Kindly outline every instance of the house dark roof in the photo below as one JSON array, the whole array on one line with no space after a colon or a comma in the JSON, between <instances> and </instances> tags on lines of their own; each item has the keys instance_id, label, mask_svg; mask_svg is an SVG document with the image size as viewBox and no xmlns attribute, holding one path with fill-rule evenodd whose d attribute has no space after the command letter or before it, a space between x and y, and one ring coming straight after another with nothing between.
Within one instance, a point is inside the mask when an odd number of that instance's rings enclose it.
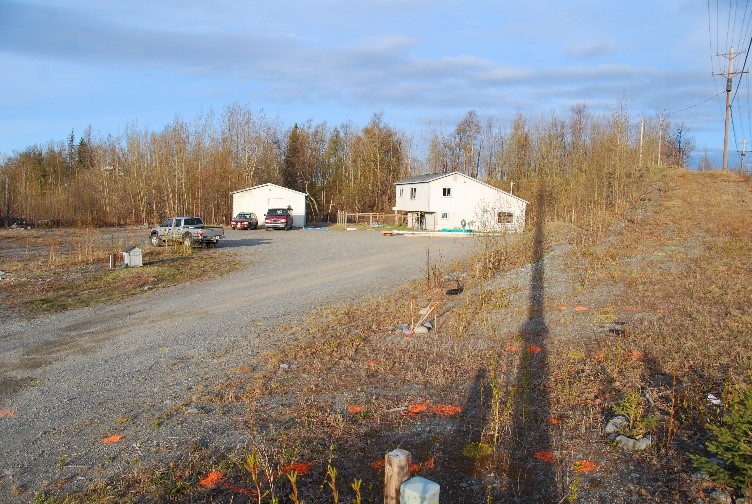
<instances>
[{"instance_id":1,"label":"house dark roof","mask_svg":"<svg viewBox=\"0 0 752 504\"><path fill-rule=\"evenodd\" d=\"M459 172L454 171L449 173L443 173L427 174L408 178L396 181L394 186L421 183L428 183L447 177L456 175L473 181L479 184L493 189L508 196L524 202L527 204L527 201L517 196L498 188Z\"/></svg>"},{"instance_id":2,"label":"house dark roof","mask_svg":"<svg viewBox=\"0 0 752 504\"><path fill-rule=\"evenodd\" d=\"M443 173L427 174L408 178L396 181L395 184L399 185L404 184L419 183L430 182L434 180L448 176L453 174L454 172L450 173Z\"/></svg>"}]
</instances>

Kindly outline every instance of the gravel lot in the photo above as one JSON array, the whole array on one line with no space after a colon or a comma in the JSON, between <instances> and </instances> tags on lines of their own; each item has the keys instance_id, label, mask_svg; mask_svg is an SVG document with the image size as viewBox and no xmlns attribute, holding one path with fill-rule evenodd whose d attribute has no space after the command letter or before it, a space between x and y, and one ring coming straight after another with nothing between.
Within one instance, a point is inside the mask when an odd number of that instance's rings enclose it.
<instances>
[{"instance_id":1,"label":"gravel lot","mask_svg":"<svg viewBox=\"0 0 752 504\"><path fill-rule=\"evenodd\" d=\"M379 232L362 231L342 232L305 230L267 232L261 231L229 231L219 250L242 258L246 266L225 278L151 292L118 304L109 304L30 321L11 320L0 327L0 502L29 502L40 490L79 490L95 481L123 474L139 467L165 463L195 447L230 449L247 442L243 410L215 406L209 401L195 401L227 377L236 366L254 365L252 356L276 343L257 338L281 322L300 321L305 313L320 305L352 301L425 275L427 250L433 263L447 264L469 254L476 245L472 237L384 237ZM112 434L123 435L123 440L108 445L101 441Z\"/></svg>"}]
</instances>

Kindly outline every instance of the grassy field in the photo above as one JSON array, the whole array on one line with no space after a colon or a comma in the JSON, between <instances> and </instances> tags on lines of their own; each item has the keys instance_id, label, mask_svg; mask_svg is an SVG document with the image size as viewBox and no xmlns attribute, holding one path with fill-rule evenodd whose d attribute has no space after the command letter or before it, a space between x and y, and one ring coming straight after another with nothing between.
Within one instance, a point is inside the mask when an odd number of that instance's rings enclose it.
<instances>
[{"instance_id":1,"label":"grassy field","mask_svg":"<svg viewBox=\"0 0 752 504\"><path fill-rule=\"evenodd\" d=\"M237 262L220 257L216 250L197 251L180 246L160 247L142 246L144 264L150 268L120 268L121 260L120 251L130 245L144 241L144 229L111 229L101 230L85 228L81 229L46 229L30 230L18 229L0 230L0 265L4 278L0 295L0 306L22 317L33 317L122 299L150 290L184 283L196 278L216 278L238 267ZM115 253L119 262L114 269L109 269L109 255Z\"/></svg>"},{"instance_id":2,"label":"grassy field","mask_svg":"<svg viewBox=\"0 0 752 504\"><path fill-rule=\"evenodd\" d=\"M427 260L425 278L390 295L348 305L323 308L295 327L276 328L290 343L276 352L255 356L210 394L247 405L250 450L235 453L191 452L167 469L150 470L92 487L86 495L57 497L62 501L128 502L138 495L146 501L279 502L383 502L384 453L398 447L412 452L413 472L441 483L441 502L710 502L713 490L735 491L696 475L690 456L704 454L710 426L719 422L749 381L752 368L752 183L732 173L670 171L651 178L635 205L584 224L546 220L545 197L533 203L537 217L522 239L508 242L502 237L478 238L474 259L453 269ZM629 420L619 432L635 439L650 435L652 443L645 451L623 451L603 432L607 422L619 412ZM429 334L407 334L394 330L400 324L416 325L422 308L432 309L433 329ZM720 399L720 406L708 400L708 393ZM447 291L461 287L462 293L448 296Z\"/></svg>"}]
</instances>

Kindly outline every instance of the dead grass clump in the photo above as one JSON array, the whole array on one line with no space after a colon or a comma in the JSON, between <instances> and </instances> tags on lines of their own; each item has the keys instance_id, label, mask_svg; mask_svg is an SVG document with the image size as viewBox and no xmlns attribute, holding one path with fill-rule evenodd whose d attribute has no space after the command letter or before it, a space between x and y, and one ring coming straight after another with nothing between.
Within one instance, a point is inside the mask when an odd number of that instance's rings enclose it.
<instances>
[{"instance_id":1,"label":"dead grass clump","mask_svg":"<svg viewBox=\"0 0 752 504\"><path fill-rule=\"evenodd\" d=\"M752 253L748 244L752 242L752 212L743 206L752 194L750 184L733 175L720 173L700 174L673 172L667 175L656 197L657 206L644 210L639 220L626 225L604 252L609 256L608 264L590 264L610 270L593 278L617 280L626 287L614 302L629 319L630 332L624 338L601 339L597 350L602 354L601 363L611 385L610 402L616 395L642 389L652 411L660 413L664 449L687 440L705 436L707 423L718 417L719 408L708 400L709 392L725 401L729 385L747 382L752 367L752 354L748 342L752 334L752 319L747 308L752 303L751 272ZM627 306L632 313L623 312Z\"/></svg>"},{"instance_id":2,"label":"dead grass clump","mask_svg":"<svg viewBox=\"0 0 752 504\"><path fill-rule=\"evenodd\" d=\"M2 281L7 295L0 298L2 304L19 315L31 317L94 305L125 298L156 288L174 285L198 277L205 279L221 275L234 269L239 263L221 255L216 251L205 251L200 256L186 255L182 248L165 247L158 250L148 248L144 253L144 267L109 269L109 256L113 248L104 237L96 238L96 233L92 231L74 233L74 240L82 240L92 244L102 243L101 248L87 248L88 252L79 254L75 249L59 256L57 251L63 247L56 242L51 244L43 231L38 234L28 235L28 243L34 243L27 253L18 248L18 243L0 251L4 255L12 257L8 264L9 279ZM48 249L53 257L52 261L45 253ZM60 234L66 230L55 230Z\"/></svg>"}]
</instances>

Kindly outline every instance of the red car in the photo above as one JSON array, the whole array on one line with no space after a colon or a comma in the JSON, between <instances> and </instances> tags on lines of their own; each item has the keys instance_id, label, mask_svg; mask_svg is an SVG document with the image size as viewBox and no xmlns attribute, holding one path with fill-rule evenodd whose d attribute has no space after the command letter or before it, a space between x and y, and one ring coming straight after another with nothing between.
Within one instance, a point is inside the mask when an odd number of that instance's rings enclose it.
<instances>
[{"instance_id":1,"label":"red car","mask_svg":"<svg viewBox=\"0 0 752 504\"><path fill-rule=\"evenodd\" d=\"M264 223L266 230L277 229L281 229L288 230L292 228L292 223L293 219L292 214L289 208L271 208L266 211Z\"/></svg>"},{"instance_id":2,"label":"red car","mask_svg":"<svg viewBox=\"0 0 752 504\"><path fill-rule=\"evenodd\" d=\"M258 220L256 214L251 212L241 212L234 217L231 221L231 228L234 229L243 230L256 229L258 226Z\"/></svg>"}]
</instances>

